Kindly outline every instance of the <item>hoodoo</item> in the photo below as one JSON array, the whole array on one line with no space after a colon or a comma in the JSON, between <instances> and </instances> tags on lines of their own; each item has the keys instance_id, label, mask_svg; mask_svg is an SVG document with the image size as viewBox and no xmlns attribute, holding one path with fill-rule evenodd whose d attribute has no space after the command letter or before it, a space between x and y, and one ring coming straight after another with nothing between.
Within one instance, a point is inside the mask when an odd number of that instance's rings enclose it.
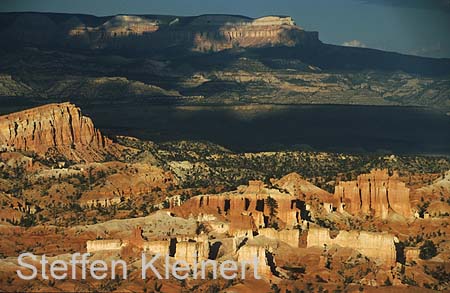
<instances>
[{"instance_id":1,"label":"hoodoo","mask_svg":"<svg viewBox=\"0 0 450 293\"><path fill-rule=\"evenodd\" d=\"M382 219L386 219L390 210L407 218L411 217L411 210L409 198L409 190L404 183L399 180L398 175L396 172L390 177L387 170L373 170L368 174L359 175L356 181L341 181L335 189L335 197L341 201L345 210L354 215L363 214L367 215L371 214Z\"/></svg>"}]
</instances>

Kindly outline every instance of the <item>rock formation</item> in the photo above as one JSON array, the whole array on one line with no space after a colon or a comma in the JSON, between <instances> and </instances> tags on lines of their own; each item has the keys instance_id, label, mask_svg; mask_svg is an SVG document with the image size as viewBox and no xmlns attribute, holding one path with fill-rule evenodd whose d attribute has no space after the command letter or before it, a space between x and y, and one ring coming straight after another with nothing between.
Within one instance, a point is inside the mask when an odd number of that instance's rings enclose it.
<instances>
[{"instance_id":1,"label":"rock formation","mask_svg":"<svg viewBox=\"0 0 450 293\"><path fill-rule=\"evenodd\" d=\"M278 180L273 181L273 184L288 191L290 193L297 196L304 198L315 197L319 198L322 202L328 202L333 200L332 194L318 187L302 178L299 174L295 173L291 173Z\"/></svg>"},{"instance_id":2,"label":"rock formation","mask_svg":"<svg viewBox=\"0 0 450 293\"><path fill-rule=\"evenodd\" d=\"M396 250L395 245L396 239L393 235L386 233L377 233L362 231L340 231L338 235L332 238L328 229L322 228L314 227L309 229L307 237L307 247L312 247L316 246L321 247L330 247L334 245L355 249L364 255L375 260L379 260L387 265L394 265L396 261Z\"/></svg>"},{"instance_id":3,"label":"rock formation","mask_svg":"<svg viewBox=\"0 0 450 293\"><path fill-rule=\"evenodd\" d=\"M414 247L406 247L404 250L405 257L405 261L408 263L416 262L419 260L420 252L420 248Z\"/></svg>"},{"instance_id":4,"label":"rock formation","mask_svg":"<svg viewBox=\"0 0 450 293\"><path fill-rule=\"evenodd\" d=\"M395 212L407 218L412 216L409 198L409 190L404 183L399 180L397 172L390 177L387 170L373 170L368 174L359 175L356 181L341 181L335 188L335 196L343 205L343 209L354 215L371 215L386 219L390 210Z\"/></svg>"},{"instance_id":5,"label":"rock formation","mask_svg":"<svg viewBox=\"0 0 450 293\"><path fill-rule=\"evenodd\" d=\"M143 247L143 251L149 251L155 254L159 254L163 256L168 255L169 255L169 248L170 242L165 240L160 240L162 241L149 241L144 243L142 249Z\"/></svg>"},{"instance_id":6,"label":"rock formation","mask_svg":"<svg viewBox=\"0 0 450 293\"><path fill-rule=\"evenodd\" d=\"M202 260L208 259L209 251L209 245L208 241L199 242L187 241L183 241L176 244L176 249L175 258L177 259L186 261L189 264L193 264Z\"/></svg>"},{"instance_id":7,"label":"rock formation","mask_svg":"<svg viewBox=\"0 0 450 293\"><path fill-rule=\"evenodd\" d=\"M240 186L237 191L233 192L216 195L202 195L194 197L189 200L179 209L175 209L177 213L186 217L190 214L217 214L229 219L232 223L230 230L261 228L268 226L268 222L271 215L271 208L267 202L269 197L276 201L276 206L274 208L275 216L279 219L281 223L287 227L293 227L298 225L301 221L302 217L307 217L308 213L305 203L289 193L285 193L281 192L277 189L272 189L265 187L263 182L259 181L250 181L248 186ZM252 223L250 224L247 217L251 217Z\"/></svg>"},{"instance_id":8,"label":"rock formation","mask_svg":"<svg viewBox=\"0 0 450 293\"><path fill-rule=\"evenodd\" d=\"M291 17L269 16L254 19L242 16L224 15L204 15L192 17L129 15L118 15L99 18L91 16L69 15L57 17L51 14L35 13L21 13L4 16L12 24L0 33L0 37L17 41L31 43L35 45L93 49L131 49L136 50L161 49L178 46L197 51L218 51L238 47L255 47L283 45L292 46L301 44L318 43L318 32L307 32L295 25Z\"/></svg>"},{"instance_id":9,"label":"rock formation","mask_svg":"<svg viewBox=\"0 0 450 293\"><path fill-rule=\"evenodd\" d=\"M239 249L238 254L238 261L241 262L245 261L251 265L256 257L257 259L257 267L252 269L256 269L259 276L267 277L271 276L271 269L268 263L267 259L266 250L264 247L251 245L246 245Z\"/></svg>"},{"instance_id":10,"label":"rock formation","mask_svg":"<svg viewBox=\"0 0 450 293\"><path fill-rule=\"evenodd\" d=\"M95 186L91 190L84 193L81 199L81 204L88 207L95 206L110 206L118 203L133 196L137 196L147 194L156 189L166 190L168 188L177 184L177 182L173 175L159 167L147 164L139 163L107 162L102 165L107 166L108 170L115 170L112 174L106 176L104 184ZM171 202L174 206L177 203L175 198L170 198Z\"/></svg>"},{"instance_id":11,"label":"rock formation","mask_svg":"<svg viewBox=\"0 0 450 293\"><path fill-rule=\"evenodd\" d=\"M123 244L121 240L115 239L111 239L113 240L97 240L87 241L86 245L87 247L87 252L90 253L101 251L121 250L123 246Z\"/></svg>"},{"instance_id":12,"label":"rock formation","mask_svg":"<svg viewBox=\"0 0 450 293\"><path fill-rule=\"evenodd\" d=\"M96 161L103 160L107 154L119 154L120 147L104 136L94 126L91 119L82 115L80 109L69 103L62 103L60 104L50 104L3 116L0 116L0 146L8 148L13 148L17 150L35 152L38 156L45 157L59 156L74 161Z\"/></svg>"},{"instance_id":13,"label":"rock formation","mask_svg":"<svg viewBox=\"0 0 450 293\"><path fill-rule=\"evenodd\" d=\"M284 242L293 247L299 247L299 244L300 234L298 229L286 230L282 230L278 231L272 228L263 228L258 230L259 235L264 236L271 239L275 239Z\"/></svg>"},{"instance_id":14,"label":"rock formation","mask_svg":"<svg viewBox=\"0 0 450 293\"><path fill-rule=\"evenodd\" d=\"M339 205L339 200L328 192L318 187L304 179L300 175L296 173L291 173L278 180L272 180L272 184L287 191L291 194L306 202L307 206L312 204L312 209L317 209L316 203L319 202L323 205L324 209L330 212L333 210L333 206L335 207Z\"/></svg>"}]
</instances>

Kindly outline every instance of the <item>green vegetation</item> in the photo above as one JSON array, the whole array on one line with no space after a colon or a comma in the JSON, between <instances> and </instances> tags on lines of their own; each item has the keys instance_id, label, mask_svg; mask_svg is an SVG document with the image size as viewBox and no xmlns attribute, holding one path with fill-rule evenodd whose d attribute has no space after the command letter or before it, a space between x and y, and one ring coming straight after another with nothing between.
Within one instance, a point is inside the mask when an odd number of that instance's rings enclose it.
<instances>
[{"instance_id":1,"label":"green vegetation","mask_svg":"<svg viewBox=\"0 0 450 293\"><path fill-rule=\"evenodd\" d=\"M144 154L150 155L159 165L168 170L174 170L169 166L169 162L187 162L191 165L189 169L179 170L183 175L181 184L183 188L208 188L212 186L222 186L224 190L232 190L241 185L247 184L249 180L261 180L268 183L270 178L280 178L294 171L312 183L328 191L333 192L336 179L353 180L360 174L367 173L374 168L385 168L399 171L400 175L406 177L410 174L441 173L450 169L450 160L445 157L405 156L389 156L374 154L358 154L329 153L298 151L285 151L248 154L232 152L220 146L207 142L180 141L158 144L120 139L119 142L141 150L142 154L135 156L139 158Z\"/></svg>"},{"instance_id":2,"label":"green vegetation","mask_svg":"<svg viewBox=\"0 0 450 293\"><path fill-rule=\"evenodd\" d=\"M433 241L429 240L426 240L422 246L420 248L420 252L419 257L422 259L426 260L431 258L437 255L437 250L436 246Z\"/></svg>"},{"instance_id":3,"label":"green vegetation","mask_svg":"<svg viewBox=\"0 0 450 293\"><path fill-rule=\"evenodd\" d=\"M273 198L269 196L268 196L266 200L266 203L269 208L269 226L272 228L277 229L279 228L278 223L276 217L277 213L278 205L277 201Z\"/></svg>"}]
</instances>

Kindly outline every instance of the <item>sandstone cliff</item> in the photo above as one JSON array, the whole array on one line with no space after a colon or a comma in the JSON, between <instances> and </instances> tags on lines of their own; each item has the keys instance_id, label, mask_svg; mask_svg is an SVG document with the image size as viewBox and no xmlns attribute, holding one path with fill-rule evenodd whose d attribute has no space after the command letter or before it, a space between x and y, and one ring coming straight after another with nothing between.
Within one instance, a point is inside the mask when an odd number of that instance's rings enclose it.
<instances>
[{"instance_id":1,"label":"sandstone cliff","mask_svg":"<svg viewBox=\"0 0 450 293\"><path fill-rule=\"evenodd\" d=\"M109 139L103 136L100 131L95 128L91 119L82 115L80 109L69 103L62 103L60 104L50 104L3 116L0 116L0 146L7 149L13 148L17 150L35 152L38 156L45 157L63 157L70 160L77 161L97 161L102 160L109 154L113 155L118 153L121 147L115 144Z\"/></svg>"},{"instance_id":2,"label":"sandstone cliff","mask_svg":"<svg viewBox=\"0 0 450 293\"><path fill-rule=\"evenodd\" d=\"M385 265L394 265L396 261L395 237L393 235L386 233L375 233L363 231L340 231L336 237L332 238L328 229L320 228L312 228L308 230L307 243L307 247L312 247L316 246L323 247L330 247L334 245L351 248L356 250L367 257L382 261Z\"/></svg>"},{"instance_id":3,"label":"sandstone cliff","mask_svg":"<svg viewBox=\"0 0 450 293\"><path fill-rule=\"evenodd\" d=\"M370 174L365 174L359 175L356 181L340 182L335 189L335 197L342 202L344 210L354 215L371 215L385 219L388 217L389 210L395 212L407 218L412 216L409 198L409 190L404 183L400 181L396 173L392 176L389 175L387 170L372 170Z\"/></svg>"},{"instance_id":4,"label":"sandstone cliff","mask_svg":"<svg viewBox=\"0 0 450 293\"><path fill-rule=\"evenodd\" d=\"M142 15L118 15L99 18L85 15L66 15L58 17L52 14L34 13L3 14L4 21L10 22L8 26L0 32L0 37L42 46L52 46L91 49L128 49L142 51L147 51L151 49L161 49L173 47L181 47L195 51L219 51L236 47L258 47L284 45L289 46L311 43L318 43L318 34L314 32L307 32L295 25L291 17L275 16L268 16L254 19L249 17L229 15L204 15L189 17Z\"/></svg>"},{"instance_id":5,"label":"sandstone cliff","mask_svg":"<svg viewBox=\"0 0 450 293\"><path fill-rule=\"evenodd\" d=\"M267 258L266 250L264 247L251 245L246 245L239 249L237 254L237 258L239 262L244 262L249 263L251 268L257 271L258 275L265 278L269 278L272 274L271 269L268 263ZM253 265L255 257L257 260L257 266L255 269Z\"/></svg>"},{"instance_id":6,"label":"sandstone cliff","mask_svg":"<svg viewBox=\"0 0 450 293\"><path fill-rule=\"evenodd\" d=\"M197 242L183 241L176 244L176 249L175 258L181 260L185 260L189 264L193 264L200 261L208 258L209 250L209 245L207 241L203 242Z\"/></svg>"},{"instance_id":7,"label":"sandstone cliff","mask_svg":"<svg viewBox=\"0 0 450 293\"><path fill-rule=\"evenodd\" d=\"M87 241L86 246L87 252L90 253L101 251L121 250L123 246L122 241L117 239L113 239L111 240L93 240Z\"/></svg>"},{"instance_id":8,"label":"sandstone cliff","mask_svg":"<svg viewBox=\"0 0 450 293\"><path fill-rule=\"evenodd\" d=\"M299 247L299 244L300 234L298 229L286 230L282 230L278 231L272 228L263 228L258 230L259 235L264 236L270 239L275 239L284 242L293 247Z\"/></svg>"}]
</instances>

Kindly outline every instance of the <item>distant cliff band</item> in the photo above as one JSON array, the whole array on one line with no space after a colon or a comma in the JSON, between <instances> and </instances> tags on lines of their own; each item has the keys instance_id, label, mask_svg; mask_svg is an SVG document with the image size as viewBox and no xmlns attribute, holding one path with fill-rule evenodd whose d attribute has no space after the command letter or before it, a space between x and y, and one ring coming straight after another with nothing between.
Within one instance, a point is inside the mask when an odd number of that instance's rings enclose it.
<instances>
[{"instance_id":1,"label":"distant cliff band","mask_svg":"<svg viewBox=\"0 0 450 293\"><path fill-rule=\"evenodd\" d=\"M158 49L177 46L194 51L219 51L236 47L259 47L283 45L288 46L318 42L318 33L305 31L296 25L291 17L283 16L268 16L255 19L242 16L222 15L205 15L194 17L147 16L121 15L106 17L98 17L83 15L70 15L31 13L2 14L0 18L9 20L7 26L0 30L0 38L37 46L95 49L133 49L137 50L152 49Z\"/></svg>"}]
</instances>

